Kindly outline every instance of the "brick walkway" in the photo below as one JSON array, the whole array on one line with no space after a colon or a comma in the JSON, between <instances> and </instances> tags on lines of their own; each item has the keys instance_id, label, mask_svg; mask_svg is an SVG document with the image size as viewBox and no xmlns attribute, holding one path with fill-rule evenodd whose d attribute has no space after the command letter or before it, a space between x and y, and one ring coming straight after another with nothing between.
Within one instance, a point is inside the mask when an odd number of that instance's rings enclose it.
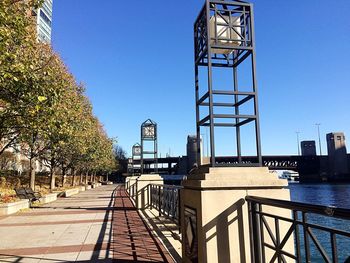
<instances>
[{"instance_id":1,"label":"brick walkway","mask_svg":"<svg viewBox=\"0 0 350 263\"><path fill-rule=\"evenodd\" d=\"M0 262L124 262L172 262L171 258L162 245L150 233L122 187L113 185L92 189L69 198L63 198L39 208L9 216L0 218Z\"/></svg>"},{"instance_id":2,"label":"brick walkway","mask_svg":"<svg viewBox=\"0 0 350 263\"><path fill-rule=\"evenodd\" d=\"M156 238L154 238L145 224L122 186L121 188L117 189L113 214L113 236L112 240L113 258L118 261L133 262L173 262L169 254Z\"/></svg>"}]
</instances>

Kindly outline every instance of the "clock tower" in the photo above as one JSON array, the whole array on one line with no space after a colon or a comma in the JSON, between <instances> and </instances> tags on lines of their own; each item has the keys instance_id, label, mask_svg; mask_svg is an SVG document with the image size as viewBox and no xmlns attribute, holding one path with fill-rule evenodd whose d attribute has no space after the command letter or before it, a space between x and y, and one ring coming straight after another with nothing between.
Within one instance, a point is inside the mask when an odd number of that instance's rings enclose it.
<instances>
[{"instance_id":1,"label":"clock tower","mask_svg":"<svg viewBox=\"0 0 350 263\"><path fill-rule=\"evenodd\" d=\"M158 168L157 147L157 124L153 121L149 119L146 120L146 121L142 123L141 128L141 172L142 174L147 173L151 173L152 169L156 174L158 172ZM144 162L145 158L153 160L154 167L152 168L150 164L145 164Z\"/></svg>"},{"instance_id":2,"label":"clock tower","mask_svg":"<svg viewBox=\"0 0 350 263\"><path fill-rule=\"evenodd\" d=\"M138 143L137 143L132 146L132 174L135 175L140 174L141 170L141 157L142 149L140 144Z\"/></svg>"}]
</instances>

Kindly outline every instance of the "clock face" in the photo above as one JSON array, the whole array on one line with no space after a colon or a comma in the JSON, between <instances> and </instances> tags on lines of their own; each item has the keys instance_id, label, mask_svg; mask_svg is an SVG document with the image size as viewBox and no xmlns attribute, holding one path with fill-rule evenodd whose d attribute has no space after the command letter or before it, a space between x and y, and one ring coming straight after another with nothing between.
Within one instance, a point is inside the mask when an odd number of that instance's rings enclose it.
<instances>
[{"instance_id":1,"label":"clock face","mask_svg":"<svg viewBox=\"0 0 350 263\"><path fill-rule=\"evenodd\" d=\"M144 137L151 138L153 138L155 135L155 127L153 126L147 126L143 128L143 133Z\"/></svg>"},{"instance_id":2,"label":"clock face","mask_svg":"<svg viewBox=\"0 0 350 263\"><path fill-rule=\"evenodd\" d=\"M136 155L140 155L141 153L141 147L139 146L135 147L133 149L133 154Z\"/></svg>"}]
</instances>

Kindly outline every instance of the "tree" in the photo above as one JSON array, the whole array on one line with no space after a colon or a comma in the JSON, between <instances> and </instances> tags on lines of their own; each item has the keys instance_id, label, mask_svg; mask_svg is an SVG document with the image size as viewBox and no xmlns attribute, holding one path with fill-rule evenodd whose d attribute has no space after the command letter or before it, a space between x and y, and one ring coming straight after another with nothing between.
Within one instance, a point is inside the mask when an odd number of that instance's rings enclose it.
<instances>
[{"instance_id":1,"label":"tree","mask_svg":"<svg viewBox=\"0 0 350 263\"><path fill-rule=\"evenodd\" d=\"M31 84L27 82L27 78L31 79L36 72L36 69L32 63L30 50L36 47L35 26L34 20L27 12L38 6L42 1L18 1L4 0L0 2L0 82L0 138L1 142L0 155L8 148L13 146L20 131L21 127L19 120L21 116L18 107L27 107L20 103L23 94L26 94ZM36 104L40 102L36 100Z\"/></svg>"},{"instance_id":2,"label":"tree","mask_svg":"<svg viewBox=\"0 0 350 263\"><path fill-rule=\"evenodd\" d=\"M123 173L127 172L128 162L127 154L126 152L121 146L117 145L114 147L114 151L115 161L117 165L118 169L117 169L119 173Z\"/></svg>"},{"instance_id":3,"label":"tree","mask_svg":"<svg viewBox=\"0 0 350 263\"><path fill-rule=\"evenodd\" d=\"M0 170L8 170L10 168L11 164L15 163L16 161L15 155L11 152L6 152L0 156Z\"/></svg>"},{"instance_id":4,"label":"tree","mask_svg":"<svg viewBox=\"0 0 350 263\"><path fill-rule=\"evenodd\" d=\"M31 187L34 188L35 176L35 160L46 154L52 145L49 141L53 136L54 130L62 129L60 118L65 115L59 109L61 104L62 98L67 91L66 91L72 82L63 63L57 55L53 52L49 46L38 44L36 48L36 52L31 55L36 68L40 70L35 74L26 78L31 87L24 93L19 101L16 112L20 113L19 118L21 130L19 137L22 144L22 151L27 156L30 161Z\"/></svg>"},{"instance_id":5,"label":"tree","mask_svg":"<svg viewBox=\"0 0 350 263\"><path fill-rule=\"evenodd\" d=\"M93 116L91 103L84 93L84 87L76 82L73 76L67 69L59 55L54 52L49 45L36 42L35 21L28 13L43 1L35 0L2 0L0 4L0 142L0 155L4 153L6 149L20 143L21 151L29 159L30 185L34 190L35 184L35 164L37 159L50 168L50 188L55 189L55 172L59 166L62 170L63 179L67 169L78 170L95 175L97 173L106 173L114 169L113 140L108 137L98 119Z\"/></svg>"}]
</instances>

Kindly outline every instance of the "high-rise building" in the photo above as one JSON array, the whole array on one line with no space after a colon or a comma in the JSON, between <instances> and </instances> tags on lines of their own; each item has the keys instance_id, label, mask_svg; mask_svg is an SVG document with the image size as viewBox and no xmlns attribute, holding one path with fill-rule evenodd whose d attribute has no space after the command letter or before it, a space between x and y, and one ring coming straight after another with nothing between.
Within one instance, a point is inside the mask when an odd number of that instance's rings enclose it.
<instances>
[{"instance_id":1,"label":"high-rise building","mask_svg":"<svg viewBox=\"0 0 350 263\"><path fill-rule=\"evenodd\" d=\"M39 9L35 10L33 10L34 15L36 16L37 22L37 30L38 40L42 42L50 44L51 42L52 21L52 12L53 0L44 0L43 4L42 5Z\"/></svg>"},{"instance_id":2,"label":"high-rise building","mask_svg":"<svg viewBox=\"0 0 350 263\"><path fill-rule=\"evenodd\" d=\"M302 141L301 144L301 148L302 156L316 156L316 145L315 141Z\"/></svg>"},{"instance_id":3,"label":"high-rise building","mask_svg":"<svg viewBox=\"0 0 350 263\"><path fill-rule=\"evenodd\" d=\"M187 138L187 146L186 144L187 152L187 165L188 171L192 169L196 163L197 164L198 164L197 155L197 136L195 135L189 135ZM209 161L209 157L205 157L204 155L203 146L203 141L201 135L200 138L200 149L201 153L200 154L201 160L201 164L208 164L210 160Z\"/></svg>"},{"instance_id":4,"label":"high-rise building","mask_svg":"<svg viewBox=\"0 0 350 263\"><path fill-rule=\"evenodd\" d=\"M333 132L335 133L331 133L327 134L327 144L329 164L329 171L331 178L338 178L348 174L349 173L349 169L347 159L347 153L345 141L345 137L343 132Z\"/></svg>"},{"instance_id":5,"label":"high-rise building","mask_svg":"<svg viewBox=\"0 0 350 263\"><path fill-rule=\"evenodd\" d=\"M187 138L187 146L186 144L187 152L187 172L193 168L196 163L197 165L197 137L194 135L189 135Z\"/></svg>"}]
</instances>

